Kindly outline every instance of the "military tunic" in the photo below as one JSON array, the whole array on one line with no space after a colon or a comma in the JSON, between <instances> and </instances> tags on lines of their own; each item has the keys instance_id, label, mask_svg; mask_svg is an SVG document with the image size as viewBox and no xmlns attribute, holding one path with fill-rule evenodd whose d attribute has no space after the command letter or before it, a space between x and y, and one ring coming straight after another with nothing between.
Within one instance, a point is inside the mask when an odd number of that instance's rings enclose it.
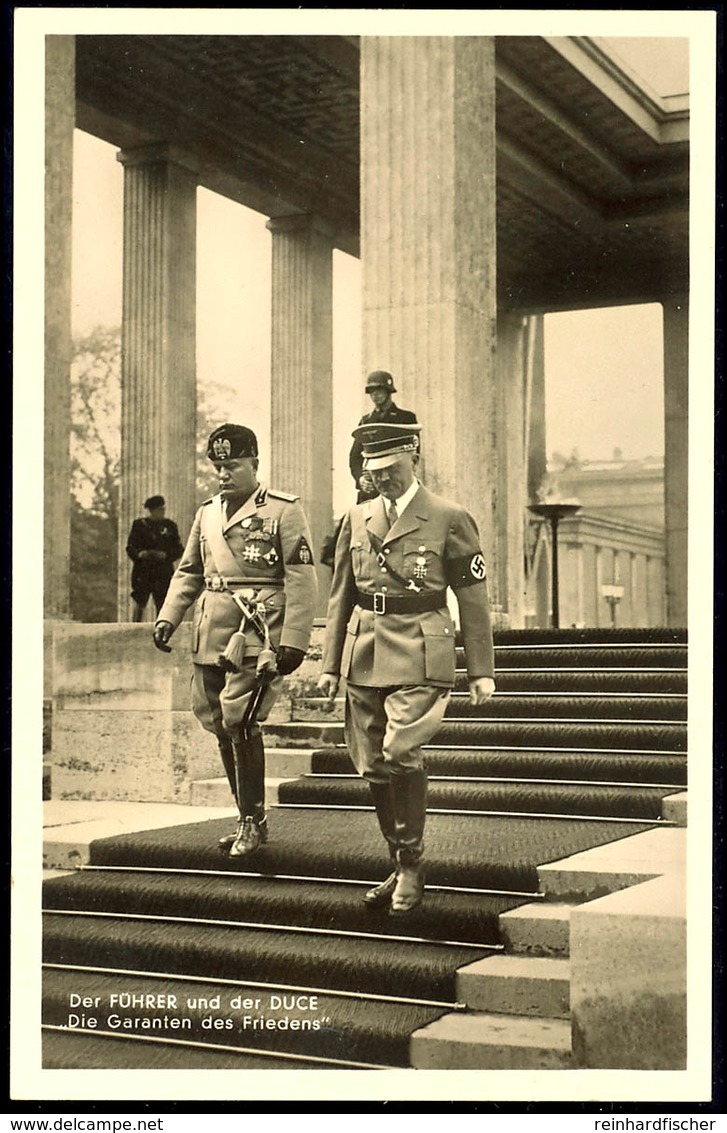
<instances>
[{"instance_id":1,"label":"military tunic","mask_svg":"<svg viewBox=\"0 0 727 1133\"><path fill-rule=\"evenodd\" d=\"M220 494L204 502L196 515L184 553L172 579L158 621L169 621L176 629L189 606L196 601L192 625L193 708L203 726L219 735L221 730L230 731L240 722L252 689L256 687L255 664L263 645L255 630L248 626L244 628L246 662L243 673L224 672L219 660L232 635L240 628L241 614L230 592L240 590L250 602L263 605L272 645L307 650L317 603L317 586L308 523L298 498L261 485L229 519ZM269 687L258 717L264 721L281 687L281 678L276 678Z\"/></svg>"},{"instance_id":2,"label":"military tunic","mask_svg":"<svg viewBox=\"0 0 727 1133\"><path fill-rule=\"evenodd\" d=\"M484 561L474 520L464 508L433 494L421 486L391 529L380 497L353 507L345 517L336 550L336 559L328 609L322 671L341 674L347 681L346 740L358 770L372 780L386 778L381 761L416 767L422 765L421 745L429 741L440 724L455 677L455 628L445 599L450 586L457 597L469 679L494 675L494 658ZM423 605L430 598L433 608L387 612L387 601Z\"/></svg>"}]
</instances>

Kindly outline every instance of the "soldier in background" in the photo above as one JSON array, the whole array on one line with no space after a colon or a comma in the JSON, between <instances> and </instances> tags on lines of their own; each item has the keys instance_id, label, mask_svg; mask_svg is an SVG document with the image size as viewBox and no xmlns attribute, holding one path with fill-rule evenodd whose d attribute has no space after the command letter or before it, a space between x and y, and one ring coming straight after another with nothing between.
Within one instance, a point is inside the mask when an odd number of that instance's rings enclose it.
<instances>
[{"instance_id":1,"label":"soldier in background","mask_svg":"<svg viewBox=\"0 0 727 1133\"><path fill-rule=\"evenodd\" d=\"M415 412L398 407L394 402L392 396L396 391L392 375L386 371L376 370L368 375L365 388L374 405L374 409L360 418L359 426L379 422L391 424L416 424L417 420ZM360 503L375 497L377 493L369 473L364 469L364 465L361 441L355 433L349 456L349 467L357 489L356 503ZM335 524L332 534L325 539L320 554L320 561L333 569L335 557L335 549L343 521L342 516Z\"/></svg>"},{"instance_id":2,"label":"soldier in background","mask_svg":"<svg viewBox=\"0 0 727 1133\"><path fill-rule=\"evenodd\" d=\"M375 370L367 376L365 388L373 403L374 407L372 411L361 418L358 427L371 423L408 424L417 422L416 416L412 411L400 408L394 402L392 396L396 391L392 374L382 370ZM369 474L364 468L361 439L354 433L354 439L349 456L349 467L357 488L357 504L374 497L377 493Z\"/></svg>"},{"instance_id":3,"label":"soldier in background","mask_svg":"<svg viewBox=\"0 0 727 1133\"><path fill-rule=\"evenodd\" d=\"M131 578L131 595L133 603L132 621L141 622L151 594L157 615L164 601L174 569L174 563L181 557L183 550L176 522L166 517L164 496L155 495L148 498L144 504L149 516L134 519L128 538L126 551L133 563Z\"/></svg>"},{"instance_id":4,"label":"soldier in background","mask_svg":"<svg viewBox=\"0 0 727 1133\"><path fill-rule=\"evenodd\" d=\"M474 519L464 508L430 492L417 481L419 425L372 423L353 431L378 495L352 508L345 517L337 544L319 689L332 700L342 677L346 679L346 743L355 768L369 784L378 821L395 867L385 881L367 892L364 899L369 906L390 906L390 915L403 916L421 904L424 890L423 860L427 783L422 747L430 742L441 724L455 678L455 629L447 604L448 586L457 598L472 704L482 704L494 693L493 644L483 556Z\"/></svg>"},{"instance_id":5,"label":"soldier in background","mask_svg":"<svg viewBox=\"0 0 727 1133\"><path fill-rule=\"evenodd\" d=\"M154 628L154 644L163 651L169 651L168 641L191 604L196 601L192 630L192 709L203 727L216 736L224 768L239 811L237 830L219 842L234 858L254 852L268 837L265 809L265 755L259 723L265 720L279 693L284 676L294 671L303 661L309 642L317 601L317 585L308 523L298 497L258 483L258 449L255 434L243 425L224 424L209 436L207 455L218 474L220 491L199 508L183 555Z\"/></svg>"}]
</instances>

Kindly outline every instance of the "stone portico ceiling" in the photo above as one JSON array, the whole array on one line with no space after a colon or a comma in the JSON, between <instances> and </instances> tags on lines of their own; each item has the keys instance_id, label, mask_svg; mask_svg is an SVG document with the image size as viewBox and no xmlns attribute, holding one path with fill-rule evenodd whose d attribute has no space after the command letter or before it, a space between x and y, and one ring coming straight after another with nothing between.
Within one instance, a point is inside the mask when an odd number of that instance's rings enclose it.
<instances>
[{"instance_id":1,"label":"stone portico ceiling","mask_svg":"<svg viewBox=\"0 0 727 1133\"><path fill-rule=\"evenodd\" d=\"M689 118L686 98L660 99L640 87L593 42L581 37L523 37L497 37L497 243L500 307L531 311L653 301L688 291L688 249ZM200 184L270 216L314 211L335 228L338 247L358 253L359 205L359 38L330 36L103 36L77 36L77 126L122 149L159 144L170 145L197 169Z\"/></svg>"}]
</instances>

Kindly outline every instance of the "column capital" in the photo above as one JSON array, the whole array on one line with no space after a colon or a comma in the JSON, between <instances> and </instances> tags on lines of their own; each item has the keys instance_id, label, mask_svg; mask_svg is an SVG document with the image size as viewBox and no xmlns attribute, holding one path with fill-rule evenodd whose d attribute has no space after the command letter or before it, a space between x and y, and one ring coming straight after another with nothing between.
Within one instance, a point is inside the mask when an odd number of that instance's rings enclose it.
<instances>
[{"instance_id":1,"label":"column capital","mask_svg":"<svg viewBox=\"0 0 727 1133\"><path fill-rule=\"evenodd\" d=\"M190 154L179 147L162 141L118 151L115 159L125 166L143 166L157 164L174 164L198 176L200 170L199 162Z\"/></svg>"},{"instance_id":2,"label":"column capital","mask_svg":"<svg viewBox=\"0 0 727 1133\"><path fill-rule=\"evenodd\" d=\"M270 218L266 223L266 228L274 233L292 233L313 231L332 239L335 235L335 229L316 214L312 213L299 213Z\"/></svg>"}]
</instances>

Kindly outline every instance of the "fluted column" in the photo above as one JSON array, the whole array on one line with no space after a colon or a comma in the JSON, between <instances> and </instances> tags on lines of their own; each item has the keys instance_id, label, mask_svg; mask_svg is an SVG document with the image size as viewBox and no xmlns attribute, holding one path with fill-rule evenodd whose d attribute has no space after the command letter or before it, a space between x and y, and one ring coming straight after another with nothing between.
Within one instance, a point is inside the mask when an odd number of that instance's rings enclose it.
<instances>
[{"instance_id":1,"label":"fluted column","mask_svg":"<svg viewBox=\"0 0 727 1133\"><path fill-rule=\"evenodd\" d=\"M511 596L502 592L503 565L508 555L506 522L501 517L497 467L503 438L502 401L498 399L495 360L496 331L495 190L495 74L494 41L491 37L374 37L361 38L361 186L363 289L363 370L388 369L407 391L407 403L422 423L423 476L428 487L458 500L472 511L480 526L494 601L506 606Z\"/></svg>"},{"instance_id":2,"label":"fluted column","mask_svg":"<svg viewBox=\"0 0 727 1133\"><path fill-rule=\"evenodd\" d=\"M310 523L316 562L325 536L331 531L332 515L332 231L315 216L293 215L270 219L267 226L272 233L271 472L271 485L300 495ZM331 572L318 564L322 614Z\"/></svg>"},{"instance_id":3,"label":"fluted column","mask_svg":"<svg viewBox=\"0 0 727 1133\"><path fill-rule=\"evenodd\" d=\"M46 36L45 137L45 262L44 420L45 424L43 525L44 531L44 617L49 618L68 618L70 610L69 578L70 556L70 369L72 354L71 303L72 190L73 134L75 122L75 40L73 36Z\"/></svg>"},{"instance_id":4,"label":"fluted column","mask_svg":"<svg viewBox=\"0 0 727 1133\"><path fill-rule=\"evenodd\" d=\"M124 549L132 518L143 513L143 501L150 495L160 493L166 498L168 514L177 521L183 542L189 530L195 509L196 362L195 358L196 256L196 173L183 156L163 145L122 152L117 156L124 166L124 238L123 271L121 460L118 611L121 622L129 618L130 563Z\"/></svg>"},{"instance_id":5,"label":"fluted column","mask_svg":"<svg viewBox=\"0 0 727 1133\"><path fill-rule=\"evenodd\" d=\"M686 626L688 611L687 577L688 557L688 338L689 308L687 299L666 301L663 306L665 438L665 496L667 624L671 626Z\"/></svg>"}]
</instances>

